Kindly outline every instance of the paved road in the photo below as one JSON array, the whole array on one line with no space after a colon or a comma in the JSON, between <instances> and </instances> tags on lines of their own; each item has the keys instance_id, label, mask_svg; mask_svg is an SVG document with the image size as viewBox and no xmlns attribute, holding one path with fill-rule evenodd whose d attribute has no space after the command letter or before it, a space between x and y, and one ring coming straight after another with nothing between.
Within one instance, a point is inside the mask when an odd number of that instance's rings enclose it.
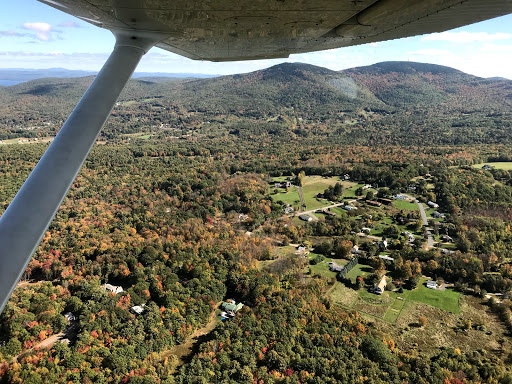
<instances>
[{"instance_id":1,"label":"paved road","mask_svg":"<svg viewBox=\"0 0 512 384\"><path fill-rule=\"evenodd\" d=\"M423 223L426 226L428 226L428 221L425 210L423 204L416 200L417 203L419 208ZM431 249L432 248L434 244L434 240L431 234L428 235L427 244L427 249Z\"/></svg>"}]
</instances>

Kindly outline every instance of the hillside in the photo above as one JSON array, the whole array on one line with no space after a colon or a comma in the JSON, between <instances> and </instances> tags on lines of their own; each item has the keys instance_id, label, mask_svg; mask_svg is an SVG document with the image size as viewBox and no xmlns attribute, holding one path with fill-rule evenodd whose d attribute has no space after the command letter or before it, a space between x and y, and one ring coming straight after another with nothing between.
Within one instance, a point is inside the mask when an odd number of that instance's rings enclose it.
<instances>
[{"instance_id":1,"label":"hillside","mask_svg":"<svg viewBox=\"0 0 512 384\"><path fill-rule=\"evenodd\" d=\"M337 72L308 64L286 63L250 73L205 79L154 79L148 78L131 80L122 95L105 130L106 134L144 132L164 127L181 130L181 134L204 134L216 136L228 133L244 136L273 137L316 137L341 143L370 144L411 144L416 145L490 143L512 143L511 125L512 80L485 79L463 73L452 68L429 64L406 62L386 62ZM60 126L81 96L92 77L68 79L40 79L8 87L0 87L0 132L3 138L27 135L27 125L31 126L30 135L42 129L51 134Z\"/></svg>"}]
</instances>

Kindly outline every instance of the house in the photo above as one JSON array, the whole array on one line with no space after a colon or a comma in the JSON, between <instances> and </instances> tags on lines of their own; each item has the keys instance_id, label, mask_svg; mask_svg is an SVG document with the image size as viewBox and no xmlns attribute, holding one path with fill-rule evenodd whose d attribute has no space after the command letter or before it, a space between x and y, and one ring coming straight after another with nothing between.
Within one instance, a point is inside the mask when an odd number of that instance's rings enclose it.
<instances>
[{"instance_id":1,"label":"house","mask_svg":"<svg viewBox=\"0 0 512 384\"><path fill-rule=\"evenodd\" d=\"M344 174L341 178L344 180L349 180L350 178L351 177L347 174Z\"/></svg>"},{"instance_id":2,"label":"house","mask_svg":"<svg viewBox=\"0 0 512 384\"><path fill-rule=\"evenodd\" d=\"M347 205L343 207L345 208L344 209L348 211L355 210L358 208L356 207Z\"/></svg>"},{"instance_id":3,"label":"house","mask_svg":"<svg viewBox=\"0 0 512 384\"><path fill-rule=\"evenodd\" d=\"M372 188L373 187L369 184L367 184L363 186L362 189L365 190Z\"/></svg>"},{"instance_id":4,"label":"house","mask_svg":"<svg viewBox=\"0 0 512 384\"><path fill-rule=\"evenodd\" d=\"M105 285L104 283L104 289L115 294L117 294L123 292L123 288L120 286L115 286L106 283Z\"/></svg>"},{"instance_id":5,"label":"house","mask_svg":"<svg viewBox=\"0 0 512 384\"><path fill-rule=\"evenodd\" d=\"M299 245L296 250L295 254L304 254L306 251L306 247L301 245Z\"/></svg>"},{"instance_id":6,"label":"house","mask_svg":"<svg viewBox=\"0 0 512 384\"><path fill-rule=\"evenodd\" d=\"M370 200L366 200L366 203L372 206L379 207L382 205L380 202Z\"/></svg>"},{"instance_id":7,"label":"house","mask_svg":"<svg viewBox=\"0 0 512 384\"><path fill-rule=\"evenodd\" d=\"M404 231L403 234L408 240L410 242L414 242L415 240L415 238L413 234L407 231Z\"/></svg>"},{"instance_id":8,"label":"house","mask_svg":"<svg viewBox=\"0 0 512 384\"><path fill-rule=\"evenodd\" d=\"M361 230L361 232L365 233L366 234L370 234L371 232L371 228L365 227L364 226Z\"/></svg>"},{"instance_id":9,"label":"house","mask_svg":"<svg viewBox=\"0 0 512 384\"><path fill-rule=\"evenodd\" d=\"M242 222L247 221L245 220L249 219L249 216L246 214L241 214L243 213L239 214L239 221Z\"/></svg>"},{"instance_id":10,"label":"house","mask_svg":"<svg viewBox=\"0 0 512 384\"><path fill-rule=\"evenodd\" d=\"M294 211L292 207L288 207L284 208L285 215L286 214L294 213L292 212Z\"/></svg>"},{"instance_id":11,"label":"house","mask_svg":"<svg viewBox=\"0 0 512 384\"><path fill-rule=\"evenodd\" d=\"M343 270L344 268L345 267L337 264L338 263L332 262L328 262L330 271L337 272L339 272Z\"/></svg>"},{"instance_id":12,"label":"house","mask_svg":"<svg viewBox=\"0 0 512 384\"><path fill-rule=\"evenodd\" d=\"M435 208L436 210L439 206L438 204L431 201L428 201L427 204L430 208Z\"/></svg>"},{"instance_id":13,"label":"house","mask_svg":"<svg viewBox=\"0 0 512 384\"><path fill-rule=\"evenodd\" d=\"M486 164L482 167L482 170L490 171L491 170L494 168L493 166Z\"/></svg>"},{"instance_id":14,"label":"house","mask_svg":"<svg viewBox=\"0 0 512 384\"><path fill-rule=\"evenodd\" d=\"M435 211L432 213L432 217L435 218L443 218L444 220L445 216L445 215L437 211Z\"/></svg>"},{"instance_id":15,"label":"house","mask_svg":"<svg viewBox=\"0 0 512 384\"><path fill-rule=\"evenodd\" d=\"M383 260L390 261L394 262L394 259L392 257L385 255L379 255L379 258Z\"/></svg>"},{"instance_id":16,"label":"house","mask_svg":"<svg viewBox=\"0 0 512 384\"><path fill-rule=\"evenodd\" d=\"M140 305L142 306L134 306L130 308L130 311L135 314L138 315L140 315L144 313L145 311L145 304Z\"/></svg>"},{"instance_id":17,"label":"house","mask_svg":"<svg viewBox=\"0 0 512 384\"><path fill-rule=\"evenodd\" d=\"M382 250L383 250L387 249L388 244L387 240L382 240L384 241L379 241L377 242L377 246Z\"/></svg>"},{"instance_id":18,"label":"house","mask_svg":"<svg viewBox=\"0 0 512 384\"><path fill-rule=\"evenodd\" d=\"M405 200L407 199L407 196L400 194L395 194L397 195L393 195L393 197L394 199Z\"/></svg>"},{"instance_id":19,"label":"house","mask_svg":"<svg viewBox=\"0 0 512 384\"><path fill-rule=\"evenodd\" d=\"M313 220L311 216L304 214L300 215L299 216L299 217L301 220L309 222Z\"/></svg>"},{"instance_id":20,"label":"house","mask_svg":"<svg viewBox=\"0 0 512 384\"><path fill-rule=\"evenodd\" d=\"M360 250L358 245L354 245L351 250L351 253L357 255L361 255L362 253L362 251Z\"/></svg>"},{"instance_id":21,"label":"house","mask_svg":"<svg viewBox=\"0 0 512 384\"><path fill-rule=\"evenodd\" d=\"M434 290L437 289L437 283L435 281L431 280L430 280L428 281L427 282L427 288L434 289Z\"/></svg>"},{"instance_id":22,"label":"house","mask_svg":"<svg viewBox=\"0 0 512 384\"><path fill-rule=\"evenodd\" d=\"M385 288L387 284L386 276L384 275L378 284L377 284L370 288L369 292L374 293L380 295L385 291Z\"/></svg>"},{"instance_id":23,"label":"house","mask_svg":"<svg viewBox=\"0 0 512 384\"><path fill-rule=\"evenodd\" d=\"M274 186L276 188L281 188L282 184L280 183L275 183Z\"/></svg>"},{"instance_id":24,"label":"house","mask_svg":"<svg viewBox=\"0 0 512 384\"><path fill-rule=\"evenodd\" d=\"M231 299L231 302L223 302L221 305L221 309L222 309L229 314L234 314L241 309L244 305L241 303L236 304L235 300Z\"/></svg>"},{"instance_id":25,"label":"house","mask_svg":"<svg viewBox=\"0 0 512 384\"><path fill-rule=\"evenodd\" d=\"M441 241L442 240L445 242L453 242L453 238L447 235L442 235L441 237Z\"/></svg>"},{"instance_id":26,"label":"house","mask_svg":"<svg viewBox=\"0 0 512 384\"><path fill-rule=\"evenodd\" d=\"M64 316L68 322L74 321L77 320L75 315L71 312L68 312L64 314Z\"/></svg>"}]
</instances>

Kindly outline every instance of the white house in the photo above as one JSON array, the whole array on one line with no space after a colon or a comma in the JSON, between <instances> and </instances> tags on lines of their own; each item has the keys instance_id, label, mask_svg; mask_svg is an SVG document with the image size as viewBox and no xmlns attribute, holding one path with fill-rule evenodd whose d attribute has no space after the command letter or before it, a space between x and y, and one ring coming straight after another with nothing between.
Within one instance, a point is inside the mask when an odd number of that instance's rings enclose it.
<instances>
[{"instance_id":1,"label":"white house","mask_svg":"<svg viewBox=\"0 0 512 384\"><path fill-rule=\"evenodd\" d=\"M140 305L142 306L134 306L129 309L134 313L134 314L139 315L143 314L145 310L145 304Z\"/></svg>"},{"instance_id":2,"label":"white house","mask_svg":"<svg viewBox=\"0 0 512 384\"><path fill-rule=\"evenodd\" d=\"M433 280L429 280L428 282L427 280L427 288L433 289L437 289L437 283L434 281Z\"/></svg>"},{"instance_id":3,"label":"white house","mask_svg":"<svg viewBox=\"0 0 512 384\"><path fill-rule=\"evenodd\" d=\"M123 288L120 286L114 286L110 284L104 284L104 287L107 291L112 292L115 294L117 294L123 292Z\"/></svg>"},{"instance_id":4,"label":"white house","mask_svg":"<svg viewBox=\"0 0 512 384\"><path fill-rule=\"evenodd\" d=\"M429 207L434 208L438 208L439 206L438 204L431 201L428 201L427 204Z\"/></svg>"}]
</instances>

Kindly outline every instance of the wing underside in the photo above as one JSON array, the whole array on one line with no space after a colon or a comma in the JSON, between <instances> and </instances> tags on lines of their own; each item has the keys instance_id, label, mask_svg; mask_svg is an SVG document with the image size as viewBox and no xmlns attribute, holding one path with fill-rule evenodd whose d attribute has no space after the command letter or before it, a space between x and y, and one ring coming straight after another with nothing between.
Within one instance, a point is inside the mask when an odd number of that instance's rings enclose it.
<instances>
[{"instance_id":1,"label":"wing underside","mask_svg":"<svg viewBox=\"0 0 512 384\"><path fill-rule=\"evenodd\" d=\"M112 30L131 29L163 33L166 37L156 45L161 48L197 60L221 61L284 57L290 54L336 48L442 31L507 14L512 12L512 0L260 0L216 0L38 0L98 26Z\"/></svg>"}]
</instances>

